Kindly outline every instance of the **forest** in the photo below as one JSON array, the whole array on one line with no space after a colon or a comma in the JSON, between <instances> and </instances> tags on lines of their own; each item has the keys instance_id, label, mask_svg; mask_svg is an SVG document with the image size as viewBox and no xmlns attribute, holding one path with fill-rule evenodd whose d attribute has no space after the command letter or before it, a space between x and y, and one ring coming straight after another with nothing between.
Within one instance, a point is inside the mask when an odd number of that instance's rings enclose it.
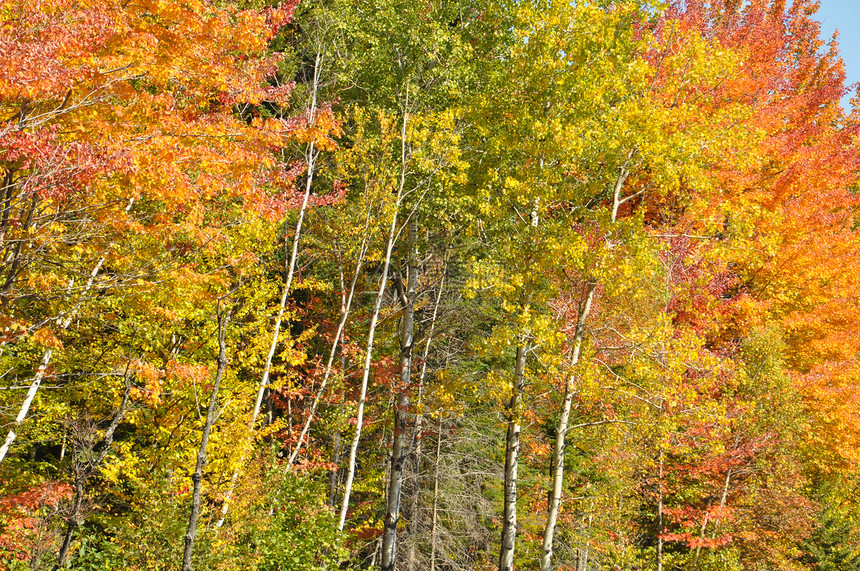
<instances>
[{"instance_id":1,"label":"forest","mask_svg":"<svg viewBox=\"0 0 860 571\"><path fill-rule=\"evenodd\" d=\"M376 569L383 571L860 571L860 99L846 79L836 37L822 37L815 0L237 0L0 0L0 570L254 571Z\"/></svg>"}]
</instances>

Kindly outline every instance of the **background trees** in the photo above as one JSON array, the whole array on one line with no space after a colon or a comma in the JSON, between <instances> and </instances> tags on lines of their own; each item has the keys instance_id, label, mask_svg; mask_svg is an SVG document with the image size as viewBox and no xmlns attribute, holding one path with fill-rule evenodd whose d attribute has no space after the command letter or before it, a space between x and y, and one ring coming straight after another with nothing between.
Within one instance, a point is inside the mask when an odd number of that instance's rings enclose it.
<instances>
[{"instance_id":1,"label":"background trees","mask_svg":"<svg viewBox=\"0 0 860 571\"><path fill-rule=\"evenodd\" d=\"M380 566L384 569L567 568L577 569L811 569L856 567L856 271L857 115L838 106L845 87L836 45L821 43L810 2L676 3L661 8L638 2L318 2L309 4L44 1L8 1L2 9L0 96L0 332L0 416L5 436L0 458L0 561L7 568L174 569L196 569L276 569Z\"/></svg>"}]
</instances>

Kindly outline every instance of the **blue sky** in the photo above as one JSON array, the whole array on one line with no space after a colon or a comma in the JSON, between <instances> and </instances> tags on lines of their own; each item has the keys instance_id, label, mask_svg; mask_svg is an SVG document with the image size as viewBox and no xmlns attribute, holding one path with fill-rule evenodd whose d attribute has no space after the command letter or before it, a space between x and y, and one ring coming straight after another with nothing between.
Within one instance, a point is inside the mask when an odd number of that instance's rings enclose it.
<instances>
[{"instance_id":1,"label":"blue sky","mask_svg":"<svg viewBox=\"0 0 860 571\"><path fill-rule=\"evenodd\" d=\"M846 65L847 83L851 84L860 81L860 0L820 0L821 5L817 16L822 22L822 34L825 39L829 39L835 28L839 30L839 46L841 55ZM847 99L843 101L843 105L848 106Z\"/></svg>"}]
</instances>

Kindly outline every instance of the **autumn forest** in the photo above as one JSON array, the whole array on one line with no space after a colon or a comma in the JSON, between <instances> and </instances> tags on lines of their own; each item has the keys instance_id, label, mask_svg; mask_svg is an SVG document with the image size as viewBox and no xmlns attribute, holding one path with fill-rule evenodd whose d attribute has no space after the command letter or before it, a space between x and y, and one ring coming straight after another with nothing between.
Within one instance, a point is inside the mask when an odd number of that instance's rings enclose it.
<instances>
[{"instance_id":1,"label":"autumn forest","mask_svg":"<svg viewBox=\"0 0 860 571\"><path fill-rule=\"evenodd\" d=\"M382 571L860 571L860 101L846 81L837 38L822 38L814 0L105 0L0 0L0 570L244 571L375 569Z\"/></svg>"}]
</instances>

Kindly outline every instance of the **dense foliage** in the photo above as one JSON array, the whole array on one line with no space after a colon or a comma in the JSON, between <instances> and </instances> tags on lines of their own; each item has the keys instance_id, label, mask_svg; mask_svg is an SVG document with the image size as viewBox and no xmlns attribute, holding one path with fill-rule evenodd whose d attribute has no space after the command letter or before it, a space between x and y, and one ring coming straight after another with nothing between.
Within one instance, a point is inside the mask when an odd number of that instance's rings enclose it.
<instances>
[{"instance_id":1,"label":"dense foliage","mask_svg":"<svg viewBox=\"0 0 860 571\"><path fill-rule=\"evenodd\" d=\"M860 217L860 110L839 105L848 92L835 38L822 42L813 0L682 0L672 1L322 0L277 4L263 0L0 0L0 568L110 570L467 569L672 570L860 570Z\"/></svg>"}]
</instances>

